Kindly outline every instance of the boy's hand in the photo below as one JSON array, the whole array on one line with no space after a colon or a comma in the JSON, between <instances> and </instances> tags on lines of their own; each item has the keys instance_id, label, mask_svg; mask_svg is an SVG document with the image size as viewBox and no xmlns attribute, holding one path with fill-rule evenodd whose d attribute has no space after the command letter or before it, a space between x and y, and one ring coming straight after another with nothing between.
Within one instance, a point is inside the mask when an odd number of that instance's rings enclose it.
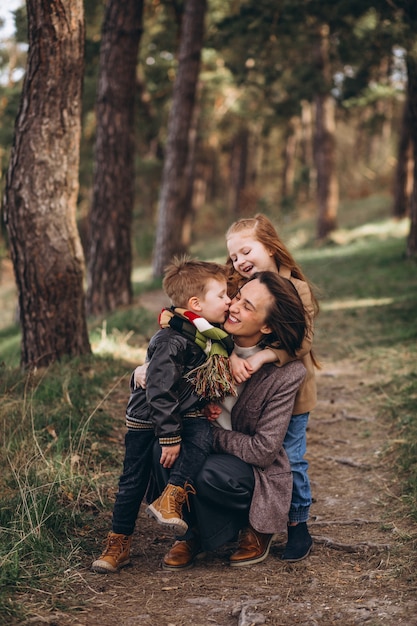
<instances>
[{"instance_id":1,"label":"boy's hand","mask_svg":"<svg viewBox=\"0 0 417 626\"><path fill-rule=\"evenodd\" d=\"M173 446L162 446L162 451L160 459L160 463L163 467L168 469L172 467L178 457L179 457L181 445L178 444Z\"/></svg>"},{"instance_id":2,"label":"boy's hand","mask_svg":"<svg viewBox=\"0 0 417 626\"><path fill-rule=\"evenodd\" d=\"M236 382L236 383L240 384L249 379L253 372L251 363L246 359L242 359L232 352L232 353L229 357L233 376Z\"/></svg>"},{"instance_id":3,"label":"boy's hand","mask_svg":"<svg viewBox=\"0 0 417 626\"><path fill-rule=\"evenodd\" d=\"M213 403L209 403L204 407L203 412L208 421L212 421L217 420L220 415L222 408L218 405Z\"/></svg>"},{"instance_id":4,"label":"boy's hand","mask_svg":"<svg viewBox=\"0 0 417 626\"><path fill-rule=\"evenodd\" d=\"M143 365L137 367L134 371L134 380L135 388L139 387L146 388L146 372L148 367L148 363L144 363Z\"/></svg>"}]
</instances>

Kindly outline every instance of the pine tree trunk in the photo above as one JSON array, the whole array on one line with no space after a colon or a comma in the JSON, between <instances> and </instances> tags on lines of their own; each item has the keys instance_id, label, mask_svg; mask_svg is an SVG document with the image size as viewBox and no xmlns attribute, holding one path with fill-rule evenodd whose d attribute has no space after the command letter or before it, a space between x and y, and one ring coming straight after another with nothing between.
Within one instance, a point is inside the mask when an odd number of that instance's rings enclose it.
<instances>
[{"instance_id":1,"label":"pine tree trunk","mask_svg":"<svg viewBox=\"0 0 417 626\"><path fill-rule=\"evenodd\" d=\"M188 145L189 147L185 175L185 193L182 211L182 224L181 245L184 250L187 250L191 243L192 226L195 215L194 196L194 191L196 175L196 167L197 163L196 159L198 143L198 128L201 111L199 102L200 98L199 90L197 84L197 93L196 97L197 101L193 109L193 116L190 124Z\"/></svg>"},{"instance_id":2,"label":"pine tree trunk","mask_svg":"<svg viewBox=\"0 0 417 626\"><path fill-rule=\"evenodd\" d=\"M406 253L409 258L417 258L417 43L412 51L407 56L407 75L408 79L407 88L407 95L409 103L410 122L409 131L411 135L413 146L414 164L413 187L410 204L410 228L407 240L407 246Z\"/></svg>"},{"instance_id":3,"label":"pine tree trunk","mask_svg":"<svg viewBox=\"0 0 417 626\"><path fill-rule=\"evenodd\" d=\"M281 198L281 202L285 203L285 202L294 197L295 164L296 153L300 138L300 119L297 117L293 117L287 124L287 129L285 140L285 144L283 152L283 162Z\"/></svg>"},{"instance_id":4,"label":"pine tree trunk","mask_svg":"<svg viewBox=\"0 0 417 626\"><path fill-rule=\"evenodd\" d=\"M7 176L5 196L5 217L18 292L22 334L21 363L25 366L45 366L64 355L74 356L89 353L90 347L86 325L83 287L84 259L75 220L78 184L79 151L81 127L81 96L83 72L84 38L83 0L51 0L47 3L36 0L27 0L29 42L28 61Z\"/></svg>"},{"instance_id":5,"label":"pine tree trunk","mask_svg":"<svg viewBox=\"0 0 417 626\"><path fill-rule=\"evenodd\" d=\"M87 313L95 315L114 310L119 306L131 303L132 299L131 271L132 267L131 232L134 198L134 118L135 84L137 57L142 28L143 0L127 0L123 2L109 0L103 24L100 58L99 82L97 100L97 125L95 151L95 163L92 204L90 218L87 305Z\"/></svg>"},{"instance_id":6,"label":"pine tree trunk","mask_svg":"<svg viewBox=\"0 0 417 626\"><path fill-rule=\"evenodd\" d=\"M242 197L246 185L247 179L248 149L249 143L249 131L247 127L242 127L234 137L231 152L231 172L230 176L231 182L231 206L233 219L239 219L245 212L242 203Z\"/></svg>"},{"instance_id":7,"label":"pine tree trunk","mask_svg":"<svg viewBox=\"0 0 417 626\"><path fill-rule=\"evenodd\" d=\"M313 190L316 186L316 174L314 166L313 145L313 115L312 111L313 107L311 103L304 99L301 103L301 139L300 141L301 153L300 157L303 169L302 182L303 182L302 189L304 193L303 201L309 201L313 194Z\"/></svg>"},{"instance_id":8,"label":"pine tree trunk","mask_svg":"<svg viewBox=\"0 0 417 626\"><path fill-rule=\"evenodd\" d=\"M318 95L315 99L316 107L315 146L314 152L317 176L317 191L318 211L317 234L318 239L323 239L327 237L329 233L337 227L338 185L335 169L335 163L336 153L334 129L335 124L334 119L334 102L332 97L328 95Z\"/></svg>"},{"instance_id":9,"label":"pine tree trunk","mask_svg":"<svg viewBox=\"0 0 417 626\"><path fill-rule=\"evenodd\" d=\"M338 183L336 175L336 150L335 127L335 102L329 91L331 82L330 75L329 48L329 28L324 24L319 30L319 40L315 51L316 65L321 74L323 87L322 91L315 96L315 106L316 112L314 146L314 157L317 176L317 195L318 209L317 236L319 240L326 238L330 232L337 227L337 211L339 198Z\"/></svg>"},{"instance_id":10,"label":"pine tree trunk","mask_svg":"<svg viewBox=\"0 0 417 626\"><path fill-rule=\"evenodd\" d=\"M204 34L204 23L206 8L206 0L186 0L183 16L178 70L173 93L173 100L168 123L168 134L161 185L153 268L154 277L161 277L165 267L174 255L183 252L181 240L183 224L185 217L182 207L187 191L185 175L189 146L189 135L196 93L197 80L199 75L201 52Z\"/></svg>"},{"instance_id":11,"label":"pine tree trunk","mask_svg":"<svg viewBox=\"0 0 417 626\"><path fill-rule=\"evenodd\" d=\"M392 212L395 218L401 218L409 214L410 206L410 198L412 189L413 171L414 167L413 158L413 144L410 135L410 129L411 119L409 102L407 97L404 106L398 148L397 164L394 183L394 200Z\"/></svg>"},{"instance_id":12,"label":"pine tree trunk","mask_svg":"<svg viewBox=\"0 0 417 626\"><path fill-rule=\"evenodd\" d=\"M416 182L414 184L413 190L410 201L410 227L407 239L406 254L408 258L417 258L417 187ZM414 163L414 181L417 180L417 154L416 152Z\"/></svg>"}]
</instances>

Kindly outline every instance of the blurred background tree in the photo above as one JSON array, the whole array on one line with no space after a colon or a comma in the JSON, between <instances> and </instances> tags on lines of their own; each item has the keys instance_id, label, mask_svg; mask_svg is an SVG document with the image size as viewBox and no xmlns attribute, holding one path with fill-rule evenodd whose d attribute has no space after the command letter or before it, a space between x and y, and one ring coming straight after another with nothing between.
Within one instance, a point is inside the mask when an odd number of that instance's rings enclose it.
<instances>
[{"instance_id":1,"label":"blurred background tree","mask_svg":"<svg viewBox=\"0 0 417 626\"><path fill-rule=\"evenodd\" d=\"M94 315L114 310L120 306L130 304L132 300L131 276L132 268L131 235L134 200L136 67L139 44L142 32L143 0L126 0L122 4L116 0L109 0L103 24L100 52L99 77L96 105L96 122L93 190L91 208L89 213L86 251L88 259L87 282L87 313Z\"/></svg>"},{"instance_id":2,"label":"blurred background tree","mask_svg":"<svg viewBox=\"0 0 417 626\"><path fill-rule=\"evenodd\" d=\"M201 54L204 36L204 27L207 1L203 0L188 0L185 5L180 24L180 43L178 57L178 66L173 88L172 103L168 120L166 145L164 153L164 165L162 174L153 265L154 277L163 276L164 269L174 255L178 255L187 251L183 243L183 227L190 213L192 197L188 192L187 183L193 180L194 159L196 155L195 145L196 141L195 123L196 113L200 110L195 105L198 79L199 78Z\"/></svg>"},{"instance_id":3,"label":"blurred background tree","mask_svg":"<svg viewBox=\"0 0 417 626\"><path fill-rule=\"evenodd\" d=\"M18 293L20 318L22 332L21 365L33 367L45 366L65 355L72 357L91 353L85 315L83 282L84 278L84 260L75 218L78 189L79 150L81 133L81 97L84 62L84 25L82 0L65 0L59 3L52 1L46 5L35 0L28 0L28 61L21 94L5 187L4 213Z\"/></svg>"},{"instance_id":4,"label":"blurred background tree","mask_svg":"<svg viewBox=\"0 0 417 626\"><path fill-rule=\"evenodd\" d=\"M364 197L382 191L392 195L393 215L412 218L406 253L416 255L415 196L415 91L414 66L416 38L415 3L405 0L392 3L381 0L243 0L225 3L220 0L208 1L201 44L200 69L194 87L194 106L175 108L175 123L186 122L187 158L173 178L162 173L171 152L169 134L183 30L182 21L185 9L196 5L197 0L144 0L142 33L131 91L134 103L134 131L121 130L120 141L132 141L133 201L130 238L132 265L153 263L154 277L161 276L166 254L188 249L194 241L223 232L232 220L261 211L278 221L301 215L316 220L316 240L322 244L331 239L337 225L340 200ZM110 266L111 245L93 247L88 225L95 207L102 208L100 182L94 150L99 133L99 102L95 99L103 69L99 62L106 12L110 3L100 0L85 2L84 80L77 215L78 225L86 256L101 269L96 275L96 290ZM26 28L25 7L15 12L16 34L0 44L0 138L3 191L24 72ZM125 281L113 281L105 287L107 301L95 309L90 301L89 312L96 313L129 300L130 277ZM182 177L180 200L158 213L165 187ZM117 176L107 176L115 203L116 225L123 215L122 202L117 200ZM106 242L97 232L109 223L98 214L96 241ZM116 270L129 274L128 266L114 254ZM111 130L110 118L100 126L104 135ZM8 244L3 230L2 255L8 255ZM121 287L125 295L119 300L117 292ZM128 243L123 257L129 261ZM158 230L169 236L156 238ZM109 161L116 156L110 147Z\"/></svg>"}]
</instances>

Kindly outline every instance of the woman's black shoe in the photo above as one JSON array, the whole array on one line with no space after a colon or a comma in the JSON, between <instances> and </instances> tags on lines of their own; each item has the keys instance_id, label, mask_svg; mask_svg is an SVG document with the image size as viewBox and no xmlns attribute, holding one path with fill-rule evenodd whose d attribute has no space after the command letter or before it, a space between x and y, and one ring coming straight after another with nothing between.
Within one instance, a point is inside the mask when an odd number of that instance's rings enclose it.
<instances>
[{"instance_id":1,"label":"woman's black shoe","mask_svg":"<svg viewBox=\"0 0 417 626\"><path fill-rule=\"evenodd\" d=\"M296 562L305 559L310 553L312 548L313 542L308 530L306 522L301 522L294 526L288 526L288 540L281 559L288 562Z\"/></svg>"}]
</instances>

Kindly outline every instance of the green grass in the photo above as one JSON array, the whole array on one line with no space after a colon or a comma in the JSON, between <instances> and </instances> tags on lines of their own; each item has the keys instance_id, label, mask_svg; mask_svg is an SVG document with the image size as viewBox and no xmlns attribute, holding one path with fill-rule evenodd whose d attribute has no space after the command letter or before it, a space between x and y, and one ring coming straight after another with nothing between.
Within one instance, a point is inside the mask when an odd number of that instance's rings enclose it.
<instances>
[{"instance_id":1,"label":"green grass","mask_svg":"<svg viewBox=\"0 0 417 626\"><path fill-rule=\"evenodd\" d=\"M417 298L417 281L416 262L405 259L404 240L393 238L382 242L371 240L366 243L356 243L332 250L326 250L325 256L315 253L303 258L303 266L307 274L315 284L321 301L321 311L317 326L319 340L325 332L327 345L334 356L344 357L355 351L374 349L391 348L400 350L408 345L412 346L417 337L417 317L415 313Z\"/></svg>"},{"instance_id":2,"label":"green grass","mask_svg":"<svg viewBox=\"0 0 417 626\"><path fill-rule=\"evenodd\" d=\"M127 391L129 366L114 357L94 356L58 363L45 370L27 374L13 368L3 368L0 386L1 402L0 415L1 438L0 461L2 471L0 479L0 622L11 623L11 619L24 619L28 605L19 603L19 597L31 589L43 589L46 610L59 608L70 573L79 566L80 560L86 549L84 543L84 528L92 519L97 507L103 505L108 487L109 473L120 474L120 446L115 447L109 438L114 424L111 406L106 400L112 390L119 388ZM68 609L72 602L68 596L65 602Z\"/></svg>"},{"instance_id":3,"label":"green grass","mask_svg":"<svg viewBox=\"0 0 417 626\"><path fill-rule=\"evenodd\" d=\"M21 337L20 328L16 325L12 325L0 330L0 372L3 365L3 368L6 363L10 366L15 367L19 366L20 356L20 345Z\"/></svg>"},{"instance_id":4,"label":"green grass","mask_svg":"<svg viewBox=\"0 0 417 626\"><path fill-rule=\"evenodd\" d=\"M0 459L2 471L0 478L0 621L7 623L24 617L27 606L23 595L34 588L53 591L45 594L45 608L71 608L71 594L65 593L71 573L76 571L88 550L88 528L93 526L96 509L109 506L108 485L114 484L120 471L120 447L108 443L114 418L106 398L121 385L127 386L127 378L132 367L143 359L147 341L156 329L156 317L134 305L101 319L91 320L89 325L93 356L66 361L28 375L19 369L20 333L15 325L0 330L0 426L1 432ZM417 519L417 383L417 264L405 258L406 223L396 223L389 219L389 198L381 196L345 204L340 217L341 228L326 247L317 247L314 240L314 219L311 215L278 225L283 239L317 288L321 309L316 326L316 348L319 358L333 360L355 358L382 375L384 382L384 393L374 411L391 423L395 434L395 450L391 450L392 461L402 478L403 494L411 515ZM223 236L193 244L192 254L205 258L226 259ZM160 288L160 281L152 282L150 267L138 267L133 275L135 297L147 290Z\"/></svg>"}]
</instances>

